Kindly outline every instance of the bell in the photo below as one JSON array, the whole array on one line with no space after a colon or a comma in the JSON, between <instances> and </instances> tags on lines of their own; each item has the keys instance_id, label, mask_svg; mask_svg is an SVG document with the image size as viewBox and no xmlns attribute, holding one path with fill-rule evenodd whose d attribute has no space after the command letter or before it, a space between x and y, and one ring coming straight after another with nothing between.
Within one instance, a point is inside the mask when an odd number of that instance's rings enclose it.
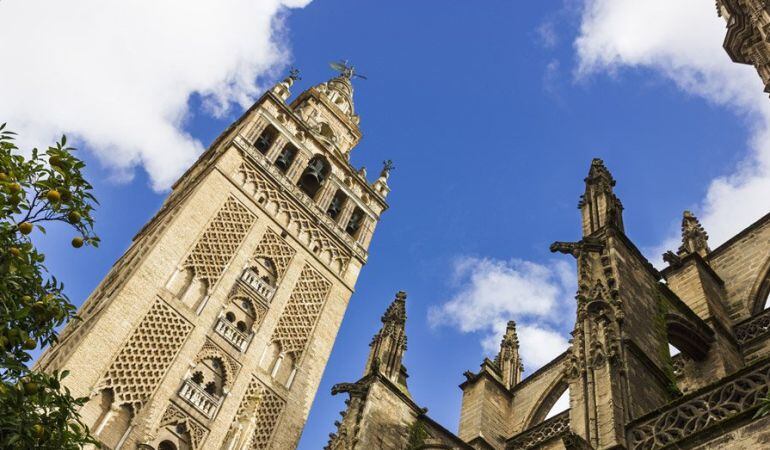
<instances>
[{"instance_id":1,"label":"bell","mask_svg":"<svg viewBox=\"0 0 770 450\"><path fill-rule=\"evenodd\" d=\"M293 160L293 152L289 149L284 149L280 155L276 158L275 165L279 168L284 172L287 171Z\"/></svg>"},{"instance_id":2,"label":"bell","mask_svg":"<svg viewBox=\"0 0 770 450\"><path fill-rule=\"evenodd\" d=\"M339 196L335 196L332 200L326 212L332 219L336 218L340 212L342 207L342 201Z\"/></svg>"}]
</instances>

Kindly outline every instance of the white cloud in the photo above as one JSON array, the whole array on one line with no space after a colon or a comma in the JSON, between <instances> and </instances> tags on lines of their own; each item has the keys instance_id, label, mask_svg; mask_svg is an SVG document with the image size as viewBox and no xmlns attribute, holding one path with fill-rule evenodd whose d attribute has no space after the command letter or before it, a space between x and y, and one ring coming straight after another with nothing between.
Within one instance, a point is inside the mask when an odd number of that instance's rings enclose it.
<instances>
[{"instance_id":1,"label":"white cloud","mask_svg":"<svg viewBox=\"0 0 770 450\"><path fill-rule=\"evenodd\" d=\"M183 131L190 96L195 92L203 96L209 113L222 115L231 103L247 106L262 88L255 83L256 76L275 73L286 62L288 55L283 39L282 17L287 7L303 7L309 0L154 1L108 2L92 0L72 0L64 2L48 1L1 1L0 8L3 25L0 29L0 49L6 68L0 72L0 121L7 121L20 135L22 145L44 146L65 133L85 144L119 177L130 177L135 167L142 166L149 173L154 189L166 189L203 149L201 143Z\"/></svg>"},{"instance_id":2,"label":"white cloud","mask_svg":"<svg viewBox=\"0 0 770 450\"><path fill-rule=\"evenodd\" d=\"M766 213L770 196L770 100L763 91L763 86L753 67L733 63L722 48L725 31L724 19L718 17L713 4L697 0L586 0L582 13L580 31L575 46L579 61L577 76L583 78L602 71L617 75L622 68L648 68L656 71L672 81L683 91L731 109L750 121L752 134L748 142L749 150L739 167L728 168L723 176L712 181L705 199L695 208L711 238L713 248ZM655 253L665 248L675 249L677 239L670 237ZM649 256L659 258L659 253Z\"/></svg>"},{"instance_id":3,"label":"white cloud","mask_svg":"<svg viewBox=\"0 0 770 450\"><path fill-rule=\"evenodd\" d=\"M516 320L522 358L528 371L534 370L546 363L566 349L565 325L570 327L574 319L574 294L576 287L574 268L562 259L546 265L520 260L505 261L467 257L456 260L454 278L456 294L444 304L432 307L429 312L429 322L433 327L452 326L465 333L481 333L481 345L490 357L496 354L508 320Z\"/></svg>"}]
</instances>

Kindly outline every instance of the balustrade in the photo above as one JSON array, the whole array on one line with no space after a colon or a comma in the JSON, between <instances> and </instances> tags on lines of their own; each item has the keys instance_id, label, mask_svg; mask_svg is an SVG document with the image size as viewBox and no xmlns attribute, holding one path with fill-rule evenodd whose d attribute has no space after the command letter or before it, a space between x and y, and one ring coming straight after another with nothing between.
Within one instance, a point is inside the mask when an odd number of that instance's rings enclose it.
<instances>
[{"instance_id":1,"label":"balustrade","mask_svg":"<svg viewBox=\"0 0 770 450\"><path fill-rule=\"evenodd\" d=\"M184 381L178 395L188 402L209 419L213 418L221 402L221 398L218 398L206 392L204 388L190 379Z\"/></svg>"}]
</instances>

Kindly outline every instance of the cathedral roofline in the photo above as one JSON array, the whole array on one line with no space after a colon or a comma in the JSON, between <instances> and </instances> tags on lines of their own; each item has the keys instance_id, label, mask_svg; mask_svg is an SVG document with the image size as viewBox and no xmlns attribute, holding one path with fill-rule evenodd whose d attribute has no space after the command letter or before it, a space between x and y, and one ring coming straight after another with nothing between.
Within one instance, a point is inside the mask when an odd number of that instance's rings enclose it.
<instances>
[{"instance_id":1,"label":"cathedral roofline","mask_svg":"<svg viewBox=\"0 0 770 450\"><path fill-rule=\"evenodd\" d=\"M706 259L709 260L720 254L735 243L743 238L752 231L758 228L768 222L770 222L770 213L767 213L751 224L711 251Z\"/></svg>"}]
</instances>

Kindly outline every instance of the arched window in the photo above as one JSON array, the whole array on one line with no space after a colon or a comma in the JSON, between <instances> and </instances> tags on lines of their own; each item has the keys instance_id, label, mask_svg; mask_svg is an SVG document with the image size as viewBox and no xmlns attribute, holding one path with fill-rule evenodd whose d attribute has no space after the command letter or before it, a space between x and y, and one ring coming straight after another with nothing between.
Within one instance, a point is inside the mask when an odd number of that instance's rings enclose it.
<instances>
[{"instance_id":1,"label":"arched window","mask_svg":"<svg viewBox=\"0 0 770 450\"><path fill-rule=\"evenodd\" d=\"M264 154L269 150L278 135L278 131L272 125L268 125L256 140L254 144L258 151Z\"/></svg>"},{"instance_id":2,"label":"arched window","mask_svg":"<svg viewBox=\"0 0 770 450\"><path fill-rule=\"evenodd\" d=\"M330 172L330 168L327 162L320 156L317 156L311 159L301 176L298 182L298 185L302 191L313 199L317 193Z\"/></svg>"},{"instance_id":3,"label":"arched window","mask_svg":"<svg viewBox=\"0 0 770 450\"><path fill-rule=\"evenodd\" d=\"M565 379L560 379L550 386L540 401L527 420L527 428L533 427L549 418L561 413L569 408L569 387Z\"/></svg>"},{"instance_id":4,"label":"arched window","mask_svg":"<svg viewBox=\"0 0 770 450\"><path fill-rule=\"evenodd\" d=\"M558 398L546 415L545 420L567 410L570 408L570 393L568 387Z\"/></svg>"},{"instance_id":5,"label":"arched window","mask_svg":"<svg viewBox=\"0 0 770 450\"><path fill-rule=\"evenodd\" d=\"M164 440L159 444L158 449L159 450L177 450L177 446L175 444L168 440Z\"/></svg>"},{"instance_id":6,"label":"arched window","mask_svg":"<svg viewBox=\"0 0 770 450\"><path fill-rule=\"evenodd\" d=\"M364 213L361 209L357 207L353 212L348 223L346 227L346 231L350 236L356 237L362 223L364 217Z\"/></svg>"},{"instance_id":7,"label":"arched window","mask_svg":"<svg viewBox=\"0 0 770 450\"><path fill-rule=\"evenodd\" d=\"M333 219L337 218L343 207L347 198L347 196L340 190L338 190L332 200L328 208L327 209L326 214Z\"/></svg>"},{"instance_id":8,"label":"arched window","mask_svg":"<svg viewBox=\"0 0 770 450\"><path fill-rule=\"evenodd\" d=\"M297 148L291 144L287 144L276 159L274 163L275 165L281 172L286 173L293 162L296 156L297 152Z\"/></svg>"}]
</instances>

